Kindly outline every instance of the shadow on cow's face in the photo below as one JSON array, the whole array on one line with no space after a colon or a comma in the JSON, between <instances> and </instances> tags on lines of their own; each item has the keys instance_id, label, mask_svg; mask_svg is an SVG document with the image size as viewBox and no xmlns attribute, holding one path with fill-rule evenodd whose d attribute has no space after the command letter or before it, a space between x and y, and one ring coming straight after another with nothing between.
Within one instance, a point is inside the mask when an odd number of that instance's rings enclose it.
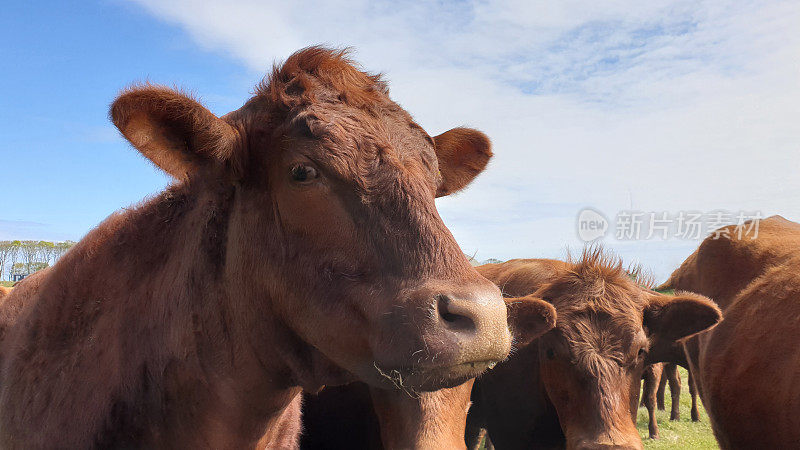
<instances>
[{"instance_id":1,"label":"shadow on cow's face","mask_svg":"<svg viewBox=\"0 0 800 450\"><path fill-rule=\"evenodd\" d=\"M428 389L459 384L507 356L511 345L505 306L497 288L472 268L437 213L434 198L460 190L485 168L491 156L489 139L478 131L459 127L432 138L401 108L389 99L385 83L356 69L340 53L312 47L290 57L242 108L219 119L195 101L166 88L147 86L128 90L112 106L112 119L128 139L163 170L204 190L233 190L227 220L226 272L239 288L231 296L240 302L251 302L254 313L263 315L264 328L278 320L293 337L293 375L305 386L338 382L329 372L343 371L371 384L416 389ZM268 342L274 327L262 332Z\"/></svg>"},{"instance_id":2,"label":"shadow on cow's face","mask_svg":"<svg viewBox=\"0 0 800 450\"><path fill-rule=\"evenodd\" d=\"M669 344L714 325L720 318L719 311L710 300L691 294L676 296L662 295L636 285L619 264L612 264L598 253L588 255L564 273L560 278L538 290L536 295L550 301L555 306L558 318L556 327L538 340L540 376L546 392L556 410L569 448L643 448L635 423L641 376L646 364L665 360Z\"/></svg>"}]
</instances>

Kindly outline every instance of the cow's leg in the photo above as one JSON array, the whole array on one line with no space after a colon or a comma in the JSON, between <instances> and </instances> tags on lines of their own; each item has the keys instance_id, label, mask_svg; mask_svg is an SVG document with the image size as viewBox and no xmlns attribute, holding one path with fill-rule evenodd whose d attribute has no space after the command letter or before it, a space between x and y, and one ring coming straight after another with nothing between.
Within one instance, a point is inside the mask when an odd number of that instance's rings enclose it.
<instances>
[{"instance_id":1,"label":"cow's leg","mask_svg":"<svg viewBox=\"0 0 800 450\"><path fill-rule=\"evenodd\" d=\"M663 371L661 377L659 378L658 387L656 394L656 401L658 410L665 410L665 393L667 381L667 377ZM670 388L672 387L670 384Z\"/></svg>"},{"instance_id":2,"label":"cow's leg","mask_svg":"<svg viewBox=\"0 0 800 450\"><path fill-rule=\"evenodd\" d=\"M658 428L656 420L656 393L661 371L661 364L654 364L647 367L644 372L643 377L644 381L643 386L643 401L647 409L649 418L648 426L649 428L649 437L652 439L658 439Z\"/></svg>"},{"instance_id":3,"label":"cow's leg","mask_svg":"<svg viewBox=\"0 0 800 450\"><path fill-rule=\"evenodd\" d=\"M698 408L697 399L698 394L697 389L696 382L693 377L692 371L688 369L688 379L689 389L691 397L691 419L695 422L699 421L699 412Z\"/></svg>"},{"instance_id":4,"label":"cow's leg","mask_svg":"<svg viewBox=\"0 0 800 450\"><path fill-rule=\"evenodd\" d=\"M662 380L666 378L668 379L672 402L671 407L670 420L676 421L680 419L680 404L681 382L680 376L676 364L671 363L666 365L662 374Z\"/></svg>"}]
</instances>

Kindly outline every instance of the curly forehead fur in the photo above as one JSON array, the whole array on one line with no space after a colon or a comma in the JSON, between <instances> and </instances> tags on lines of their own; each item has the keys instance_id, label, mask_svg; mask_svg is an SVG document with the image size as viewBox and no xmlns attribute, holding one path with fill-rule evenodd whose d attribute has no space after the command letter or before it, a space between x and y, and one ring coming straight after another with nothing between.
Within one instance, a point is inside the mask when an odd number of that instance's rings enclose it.
<instances>
[{"instance_id":1,"label":"curly forehead fur","mask_svg":"<svg viewBox=\"0 0 800 450\"><path fill-rule=\"evenodd\" d=\"M560 315L564 314L589 312L612 317L619 315L627 316L627 312L636 311L639 318L641 318L641 311L645 303L642 293L650 283L639 267L629 271L624 268L620 259L603 251L602 247L591 247L584 250L579 258L574 258L570 255L567 259L568 268L557 277L539 289L539 295L551 298ZM644 287L640 284L644 280Z\"/></svg>"},{"instance_id":2,"label":"curly forehead fur","mask_svg":"<svg viewBox=\"0 0 800 450\"><path fill-rule=\"evenodd\" d=\"M395 171L377 170L380 165L384 170L388 165L401 170L409 165L422 166L423 173L436 173L437 164L433 140L412 118L407 112L389 98L388 84L377 74L370 74L361 70L348 56L348 50L334 50L321 47L308 47L293 54L281 65L276 65L271 74L256 87L254 101L265 100L269 106L271 120L282 123L277 133L315 138L326 150L326 161L335 172L350 175L345 178L358 180L362 191L387 190L386 185L397 181ZM432 151L422 150L425 146Z\"/></svg>"},{"instance_id":3,"label":"curly forehead fur","mask_svg":"<svg viewBox=\"0 0 800 450\"><path fill-rule=\"evenodd\" d=\"M379 74L369 74L358 69L356 63L348 58L348 50L334 50L316 46L303 49L293 54L281 65L274 66L272 73L256 89L256 96L264 96L287 110L321 101L339 101L360 109L369 109L386 102L388 98L388 87Z\"/></svg>"},{"instance_id":4,"label":"curly forehead fur","mask_svg":"<svg viewBox=\"0 0 800 450\"><path fill-rule=\"evenodd\" d=\"M550 299L558 313L557 328L567 341L576 363L598 377L610 375L624 363L634 338L642 327L642 311L647 303L644 288L635 282L631 273L623 268L621 260L604 252L601 247L587 248L578 259L568 257L568 268L551 282L541 287L536 295Z\"/></svg>"}]
</instances>

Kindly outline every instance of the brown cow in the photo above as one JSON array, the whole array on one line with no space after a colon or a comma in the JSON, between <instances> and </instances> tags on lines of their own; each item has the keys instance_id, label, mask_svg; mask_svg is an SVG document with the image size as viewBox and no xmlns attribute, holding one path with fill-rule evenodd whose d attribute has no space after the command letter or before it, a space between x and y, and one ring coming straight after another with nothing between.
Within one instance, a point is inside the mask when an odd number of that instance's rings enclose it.
<instances>
[{"instance_id":1,"label":"brown cow","mask_svg":"<svg viewBox=\"0 0 800 450\"><path fill-rule=\"evenodd\" d=\"M3 286L0 286L0 299L4 298L4 297L12 291L12 288L7 287Z\"/></svg>"},{"instance_id":2,"label":"brown cow","mask_svg":"<svg viewBox=\"0 0 800 450\"><path fill-rule=\"evenodd\" d=\"M305 450L318 449L407 449L450 449L465 448L464 435L473 379L463 384L452 388L420 393L381 389L358 383L324 389L316 395L306 394L303 409L303 434L300 447ZM515 346L525 345L554 326L556 314L552 306L537 298L506 298L509 309L509 325L513 331Z\"/></svg>"},{"instance_id":3,"label":"brown cow","mask_svg":"<svg viewBox=\"0 0 800 450\"><path fill-rule=\"evenodd\" d=\"M514 260L504 263L479 266L479 272L500 286L505 296L531 295L550 301L557 310L557 326L532 344L519 349L512 357L478 379L472 393L473 405L468 416L468 447L475 448L479 429L486 428L493 444L499 449L567 447L572 448L641 448L642 444L635 425L642 371L647 364L669 359L675 341L710 327L720 320L720 312L710 300L695 294L664 295L638 286L618 262L595 249L586 251L578 261L532 260Z\"/></svg>"},{"instance_id":4,"label":"brown cow","mask_svg":"<svg viewBox=\"0 0 800 450\"><path fill-rule=\"evenodd\" d=\"M87 447L253 448L261 436L292 444L282 435L301 390L359 380L378 386L425 390L460 385L508 355L511 341L500 291L472 268L436 212L434 198L460 190L484 169L491 155L489 140L478 131L459 127L432 138L389 98L387 85L377 76L361 72L340 52L315 47L296 52L264 81L242 108L219 118L185 94L149 84L126 90L111 106L111 118L120 131L144 156L178 180L174 184L146 202L110 216L33 284L24 283L8 296L1 310L0 448Z\"/></svg>"},{"instance_id":5,"label":"brown cow","mask_svg":"<svg viewBox=\"0 0 800 450\"><path fill-rule=\"evenodd\" d=\"M700 394L720 446L725 449L742 448L797 448L800 444L800 319L800 225L778 216L774 216L759 222L756 236L754 223L724 227L713 233L672 275L663 287L690 290L713 298L723 310L725 318L720 325L687 341L686 354Z\"/></svg>"}]
</instances>

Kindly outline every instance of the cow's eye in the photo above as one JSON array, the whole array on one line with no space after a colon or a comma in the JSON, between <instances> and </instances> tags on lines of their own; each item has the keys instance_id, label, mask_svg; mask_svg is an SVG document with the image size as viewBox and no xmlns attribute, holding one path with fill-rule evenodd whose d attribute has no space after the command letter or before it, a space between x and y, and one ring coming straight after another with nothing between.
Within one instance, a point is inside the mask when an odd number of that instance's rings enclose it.
<instances>
[{"instance_id":1,"label":"cow's eye","mask_svg":"<svg viewBox=\"0 0 800 450\"><path fill-rule=\"evenodd\" d=\"M555 358L555 353L553 349L551 348L547 348L545 352L547 359L552 360Z\"/></svg>"},{"instance_id":2,"label":"cow's eye","mask_svg":"<svg viewBox=\"0 0 800 450\"><path fill-rule=\"evenodd\" d=\"M639 360L644 359L647 354L647 350L644 348L639 349L637 356Z\"/></svg>"},{"instance_id":3,"label":"cow's eye","mask_svg":"<svg viewBox=\"0 0 800 450\"><path fill-rule=\"evenodd\" d=\"M302 183L303 182L307 182L317 178L318 174L317 170L313 167L303 164L298 164L293 166L290 172L293 181Z\"/></svg>"}]
</instances>

